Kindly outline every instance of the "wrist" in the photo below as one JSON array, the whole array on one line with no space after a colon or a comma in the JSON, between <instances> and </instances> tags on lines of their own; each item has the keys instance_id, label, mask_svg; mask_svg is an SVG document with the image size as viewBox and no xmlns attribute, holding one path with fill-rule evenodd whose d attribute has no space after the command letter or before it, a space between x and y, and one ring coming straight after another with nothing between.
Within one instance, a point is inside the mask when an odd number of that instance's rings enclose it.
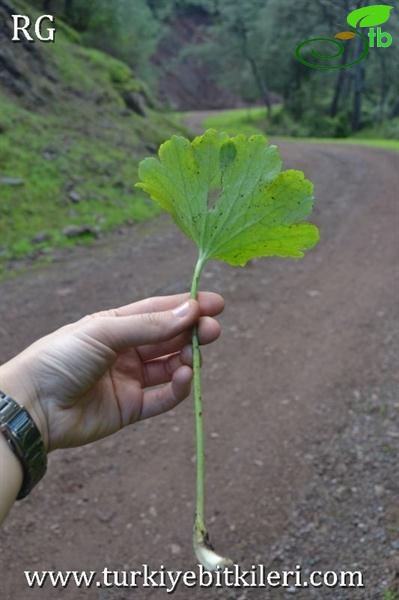
<instances>
[{"instance_id":1,"label":"wrist","mask_svg":"<svg viewBox=\"0 0 399 600\"><path fill-rule=\"evenodd\" d=\"M18 366L14 364L14 359L5 364L0 367L0 390L12 398L22 407L27 411L33 420L41 435L46 452L47 454L49 445L48 442L49 439L47 421L37 393L35 392L34 387L24 380L24 369L23 365Z\"/></svg>"},{"instance_id":2,"label":"wrist","mask_svg":"<svg viewBox=\"0 0 399 600\"><path fill-rule=\"evenodd\" d=\"M15 400L6 394L0 391L0 430L7 442L10 448L19 460L23 471L23 482L18 494L17 499L22 499L27 496L45 475L47 468L47 453L40 432L32 418L25 408L21 407Z\"/></svg>"},{"instance_id":3,"label":"wrist","mask_svg":"<svg viewBox=\"0 0 399 600\"><path fill-rule=\"evenodd\" d=\"M0 523L1 523L19 494L23 481L23 470L22 465L11 449L5 437L0 432L0 488L1 492L0 497Z\"/></svg>"}]
</instances>

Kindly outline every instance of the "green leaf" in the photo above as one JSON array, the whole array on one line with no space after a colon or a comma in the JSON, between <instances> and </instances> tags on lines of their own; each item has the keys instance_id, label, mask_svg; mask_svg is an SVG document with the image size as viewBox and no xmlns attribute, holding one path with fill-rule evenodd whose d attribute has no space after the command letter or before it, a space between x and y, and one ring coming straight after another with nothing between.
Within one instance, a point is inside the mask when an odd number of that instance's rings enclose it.
<instances>
[{"instance_id":1,"label":"green leaf","mask_svg":"<svg viewBox=\"0 0 399 600\"><path fill-rule=\"evenodd\" d=\"M390 16L390 12L393 8L393 6L381 5L374 5L357 9L351 12L347 17L347 21L352 27L356 28L357 26L362 27L372 27L380 25L386 22Z\"/></svg>"},{"instance_id":2,"label":"green leaf","mask_svg":"<svg viewBox=\"0 0 399 600\"><path fill-rule=\"evenodd\" d=\"M212 258L221 260L233 265L244 265L252 258L264 256L302 257L305 251L315 245L319 238L318 229L314 225L302 222L313 210L313 186L301 172L292 170L281 172L281 161L277 147L268 145L266 139L260 135L230 137L224 133L209 129L205 134L196 138L192 142L182 137L174 136L160 147L159 158L148 158L140 162L138 187L146 191L157 204L171 214L176 223L197 245L204 260Z\"/></svg>"}]
</instances>

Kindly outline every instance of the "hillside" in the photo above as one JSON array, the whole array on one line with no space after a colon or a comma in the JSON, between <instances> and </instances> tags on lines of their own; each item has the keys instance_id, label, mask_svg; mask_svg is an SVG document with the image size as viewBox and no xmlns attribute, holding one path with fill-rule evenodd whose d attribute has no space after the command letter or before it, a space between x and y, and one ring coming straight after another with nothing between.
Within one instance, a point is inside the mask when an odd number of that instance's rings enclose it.
<instances>
[{"instance_id":1,"label":"hillside","mask_svg":"<svg viewBox=\"0 0 399 600\"><path fill-rule=\"evenodd\" d=\"M145 85L137 79L126 64L99 51L83 46L77 33L57 19L56 43L11 43L11 13L18 12L31 15L36 13L23 2L0 1L0 272L10 268L14 260L24 256L51 255L52 248L87 240L110 228L144 219L154 214L154 208L133 188L139 159L155 149L162 140L176 130L177 124L157 111Z\"/></svg>"},{"instance_id":2,"label":"hillside","mask_svg":"<svg viewBox=\"0 0 399 600\"><path fill-rule=\"evenodd\" d=\"M154 64L159 68L160 77L159 84L160 97L165 104L183 110L219 109L243 104L242 99L237 95L217 84L217 79L204 61L194 55L187 54L191 48L197 47L206 40L207 30L211 22L209 13L203 8L190 6L189 10L177 12L168 22L168 26L163 33L153 59Z\"/></svg>"}]
</instances>

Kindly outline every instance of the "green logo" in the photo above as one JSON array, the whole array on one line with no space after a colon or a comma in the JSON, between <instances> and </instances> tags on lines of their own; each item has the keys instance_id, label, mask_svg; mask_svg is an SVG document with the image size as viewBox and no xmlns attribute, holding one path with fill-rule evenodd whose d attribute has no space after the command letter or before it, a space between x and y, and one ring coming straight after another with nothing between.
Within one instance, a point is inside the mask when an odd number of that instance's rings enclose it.
<instances>
[{"instance_id":1,"label":"green logo","mask_svg":"<svg viewBox=\"0 0 399 600\"><path fill-rule=\"evenodd\" d=\"M307 66L319 69L342 69L356 64L363 60L368 55L369 49L374 47L383 48L389 47L392 43L392 37L388 32L383 32L380 26L389 20L391 10L394 6L378 5L374 5L357 9L353 11L348 15L347 19L350 29L336 34L335 39L327 38L314 38L303 42L297 46L295 53L298 60ZM357 59L345 64L335 65L329 65L315 64L302 57L302 48L312 46L312 57L318 60L329 60L337 58L343 54L345 50L345 46L340 40L348 41L355 38L359 38L359 51L362 54ZM319 41L332 43L339 49L333 54L321 54L316 51L312 45ZM365 35L357 29L358 27L365 28L369 28L369 32Z\"/></svg>"}]
</instances>

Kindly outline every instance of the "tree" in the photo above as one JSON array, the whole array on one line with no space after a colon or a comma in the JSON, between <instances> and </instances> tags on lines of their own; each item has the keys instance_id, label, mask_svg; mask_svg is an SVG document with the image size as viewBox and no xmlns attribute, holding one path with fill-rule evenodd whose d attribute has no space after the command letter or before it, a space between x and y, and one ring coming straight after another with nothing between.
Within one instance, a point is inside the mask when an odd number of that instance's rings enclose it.
<instances>
[{"instance_id":1,"label":"tree","mask_svg":"<svg viewBox=\"0 0 399 600\"><path fill-rule=\"evenodd\" d=\"M146 78L151 78L150 59L156 49L159 33L159 24L156 19L146 0L137 0L133 3L129 0L117 0L111 3L106 0L95 0L95 10L91 10L90 23L85 38L87 42L123 60L135 69L138 74Z\"/></svg>"},{"instance_id":2,"label":"tree","mask_svg":"<svg viewBox=\"0 0 399 600\"><path fill-rule=\"evenodd\" d=\"M65 18L72 23L74 19L74 0L65 0L64 9Z\"/></svg>"}]
</instances>

